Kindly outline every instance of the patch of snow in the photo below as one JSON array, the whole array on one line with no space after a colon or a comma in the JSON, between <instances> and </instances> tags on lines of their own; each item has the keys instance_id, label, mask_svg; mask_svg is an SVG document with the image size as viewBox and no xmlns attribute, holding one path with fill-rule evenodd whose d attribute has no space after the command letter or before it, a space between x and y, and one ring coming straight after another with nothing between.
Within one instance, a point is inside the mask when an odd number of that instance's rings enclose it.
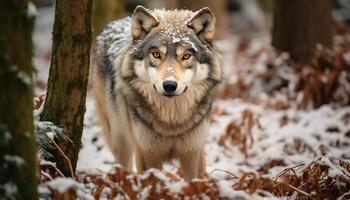
<instances>
[{"instance_id":1,"label":"patch of snow","mask_svg":"<svg viewBox=\"0 0 350 200\"><path fill-rule=\"evenodd\" d=\"M195 44L191 41L189 37L183 37L182 40L183 41L186 43L190 44L192 48L193 48L195 52L198 52L198 50Z\"/></svg>"},{"instance_id":2,"label":"patch of snow","mask_svg":"<svg viewBox=\"0 0 350 200\"><path fill-rule=\"evenodd\" d=\"M18 188L16 184L15 186L15 184L11 182L8 182L2 185L0 185L0 189L1 187L5 192L5 197L9 199L16 199L16 198L18 194Z\"/></svg>"},{"instance_id":3,"label":"patch of snow","mask_svg":"<svg viewBox=\"0 0 350 200\"><path fill-rule=\"evenodd\" d=\"M173 76L168 76L170 77L166 77L165 80L172 81L176 81L176 78Z\"/></svg>"},{"instance_id":4,"label":"patch of snow","mask_svg":"<svg viewBox=\"0 0 350 200\"><path fill-rule=\"evenodd\" d=\"M173 67L168 67L167 70L169 73L174 73L175 71Z\"/></svg>"},{"instance_id":5,"label":"patch of snow","mask_svg":"<svg viewBox=\"0 0 350 200\"><path fill-rule=\"evenodd\" d=\"M20 167L26 164L25 160L19 156L15 155L4 155L4 158L5 162L15 163L16 165L16 166Z\"/></svg>"},{"instance_id":6,"label":"patch of snow","mask_svg":"<svg viewBox=\"0 0 350 200\"><path fill-rule=\"evenodd\" d=\"M84 127L82 138L82 147L79 153L79 157L77 165L77 171L91 173L89 174L94 174L102 172L109 172L116 163L112 154L104 140L101 133L101 128L97 124L96 113L94 103L91 97L86 101L87 107L84 119L85 129Z\"/></svg>"},{"instance_id":7,"label":"patch of snow","mask_svg":"<svg viewBox=\"0 0 350 200\"><path fill-rule=\"evenodd\" d=\"M172 42L175 43L180 42L182 40L179 38L173 37Z\"/></svg>"},{"instance_id":8,"label":"patch of snow","mask_svg":"<svg viewBox=\"0 0 350 200\"><path fill-rule=\"evenodd\" d=\"M38 15L38 13L36 7L33 2L29 1L27 5L27 16L30 17L34 17Z\"/></svg>"},{"instance_id":9,"label":"patch of snow","mask_svg":"<svg viewBox=\"0 0 350 200\"><path fill-rule=\"evenodd\" d=\"M7 125L5 124L1 124L0 122L0 129L3 134L1 138L2 140L1 139L0 144L5 146L9 145L10 142L12 138L12 136L8 129L7 130Z\"/></svg>"},{"instance_id":10,"label":"patch of snow","mask_svg":"<svg viewBox=\"0 0 350 200\"><path fill-rule=\"evenodd\" d=\"M184 187L185 187L189 184L185 181L178 181L180 182L176 182L170 185L168 185L168 187L170 191L171 192L176 193L180 193Z\"/></svg>"},{"instance_id":11,"label":"patch of snow","mask_svg":"<svg viewBox=\"0 0 350 200\"><path fill-rule=\"evenodd\" d=\"M274 65L279 66L281 66L285 61L289 59L290 56L288 52L284 52L280 54L274 61Z\"/></svg>"},{"instance_id":12,"label":"patch of snow","mask_svg":"<svg viewBox=\"0 0 350 200\"><path fill-rule=\"evenodd\" d=\"M327 156L321 156L323 157L319 157L319 159L314 159L317 160L319 164L322 164L327 166L331 168L327 169L329 170L328 175L331 177L335 177L339 175L343 175L344 173L349 177L350 177L350 173L347 171L341 169L337 166L332 163L330 158Z\"/></svg>"},{"instance_id":13,"label":"patch of snow","mask_svg":"<svg viewBox=\"0 0 350 200\"><path fill-rule=\"evenodd\" d=\"M46 194L44 195L49 194L50 194L51 191L50 190L46 185L42 184L41 183L38 187L38 193L41 195Z\"/></svg>"},{"instance_id":14,"label":"patch of snow","mask_svg":"<svg viewBox=\"0 0 350 200\"><path fill-rule=\"evenodd\" d=\"M349 197L350 193L350 191L349 191L345 193L341 196L336 199L338 200L344 200L344 199Z\"/></svg>"},{"instance_id":15,"label":"patch of snow","mask_svg":"<svg viewBox=\"0 0 350 200\"><path fill-rule=\"evenodd\" d=\"M49 161L42 159L40 159L40 164L43 165L49 165L55 167L56 167L56 163L52 162L53 161Z\"/></svg>"},{"instance_id":16,"label":"patch of snow","mask_svg":"<svg viewBox=\"0 0 350 200\"><path fill-rule=\"evenodd\" d=\"M186 29L184 25L179 25L181 24L177 21L173 21L175 22L172 24L167 24L164 28L160 33L160 35L162 39L165 44L170 43L177 43L182 42L186 44L188 44L197 52L198 50L196 46L191 40L189 36L190 34Z\"/></svg>"},{"instance_id":17,"label":"patch of snow","mask_svg":"<svg viewBox=\"0 0 350 200\"><path fill-rule=\"evenodd\" d=\"M63 193L70 189L74 189L78 198L80 199L93 200L94 198L93 196L89 194L89 193L86 189L82 183L79 183L75 180L71 178L63 178L59 177L45 183L46 186L54 190L60 192L58 193ZM38 187L40 188L41 187L40 191L41 189L44 193L46 191L45 186L42 185Z\"/></svg>"},{"instance_id":18,"label":"patch of snow","mask_svg":"<svg viewBox=\"0 0 350 200\"><path fill-rule=\"evenodd\" d=\"M142 200L148 199L148 198L150 195L150 191L152 188L152 186L150 185L146 187L141 191L139 199Z\"/></svg>"},{"instance_id":19,"label":"patch of snow","mask_svg":"<svg viewBox=\"0 0 350 200\"><path fill-rule=\"evenodd\" d=\"M46 135L52 140L54 140L55 133L53 132L46 132Z\"/></svg>"},{"instance_id":20,"label":"patch of snow","mask_svg":"<svg viewBox=\"0 0 350 200\"><path fill-rule=\"evenodd\" d=\"M219 188L220 197L224 198L233 199L250 199L253 197L243 191L239 191L235 190L232 189L232 183L228 181L224 180L220 180L217 182L218 190ZM254 196L254 199L258 200L263 198L256 196Z\"/></svg>"},{"instance_id":21,"label":"patch of snow","mask_svg":"<svg viewBox=\"0 0 350 200\"><path fill-rule=\"evenodd\" d=\"M72 188L79 187L78 183L73 179L71 178L63 178L59 177L55 179L48 182L47 183L48 186L53 189L59 192L59 193L63 193L67 191L68 189Z\"/></svg>"}]
</instances>

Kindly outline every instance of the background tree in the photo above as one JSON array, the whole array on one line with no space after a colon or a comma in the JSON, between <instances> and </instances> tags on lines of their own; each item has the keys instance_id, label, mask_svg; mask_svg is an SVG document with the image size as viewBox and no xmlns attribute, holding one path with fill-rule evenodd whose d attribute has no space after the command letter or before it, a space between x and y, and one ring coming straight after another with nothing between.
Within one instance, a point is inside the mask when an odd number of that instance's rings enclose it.
<instances>
[{"instance_id":1,"label":"background tree","mask_svg":"<svg viewBox=\"0 0 350 200\"><path fill-rule=\"evenodd\" d=\"M125 7L124 0L95 0L93 3L93 15L92 19L93 25L93 39L94 41L96 37L107 24L109 22L113 20L118 19L123 17L125 13L124 14Z\"/></svg>"},{"instance_id":2,"label":"background tree","mask_svg":"<svg viewBox=\"0 0 350 200\"><path fill-rule=\"evenodd\" d=\"M292 59L301 62L307 62L316 44L320 43L328 48L332 45L333 35L332 18L330 0L292 0L294 1L286 0L274 0L274 11L272 37L272 45L277 49L281 51L286 51L290 53Z\"/></svg>"},{"instance_id":3,"label":"background tree","mask_svg":"<svg viewBox=\"0 0 350 200\"><path fill-rule=\"evenodd\" d=\"M1 2L0 11L0 199L37 199L37 181L35 173L35 155L33 135L33 101L32 78L32 34L35 8L32 3L26 0L5 0Z\"/></svg>"},{"instance_id":4,"label":"background tree","mask_svg":"<svg viewBox=\"0 0 350 200\"><path fill-rule=\"evenodd\" d=\"M164 1L166 9L173 9L178 8L183 9L187 9L195 11L200 9L204 7L209 7L214 13L217 21L216 22L216 32L215 34L219 37L220 37L227 33L228 29L227 18L228 18L226 5L226 1L224 0L204 0L198 1L192 0L166 0L168 1Z\"/></svg>"},{"instance_id":5,"label":"background tree","mask_svg":"<svg viewBox=\"0 0 350 200\"><path fill-rule=\"evenodd\" d=\"M60 127L71 142L56 141L60 147L71 162L72 170L70 164L62 153L52 152L55 156L55 162L64 175L68 176L72 175L71 171L75 171L79 151L81 143L81 138L83 127L88 78L90 56L91 36L91 24L92 0L56 0L55 17L53 32L53 38L52 57L49 75L47 92L43 111L41 115L41 121L50 121Z\"/></svg>"}]
</instances>

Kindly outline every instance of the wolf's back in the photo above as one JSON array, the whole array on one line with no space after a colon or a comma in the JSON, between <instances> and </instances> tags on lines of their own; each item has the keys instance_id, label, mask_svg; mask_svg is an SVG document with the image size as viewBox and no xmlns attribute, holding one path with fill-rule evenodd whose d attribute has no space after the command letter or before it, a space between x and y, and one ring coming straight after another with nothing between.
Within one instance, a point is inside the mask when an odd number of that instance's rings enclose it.
<instances>
[{"instance_id":1,"label":"wolf's back","mask_svg":"<svg viewBox=\"0 0 350 200\"><path fill-rule=\"evenodd\" d=\"M113 69L112 64L113 60L118 56L119 51L126 43L130 37L131 19L132 18L128 17L123 19L113 21L108 24L102 31L96 39L96 42L94 52L94 58L96 61L97 67L97 71L101 73L104 77L108 77L111 73Z\"/></svg>"}]
</instances>

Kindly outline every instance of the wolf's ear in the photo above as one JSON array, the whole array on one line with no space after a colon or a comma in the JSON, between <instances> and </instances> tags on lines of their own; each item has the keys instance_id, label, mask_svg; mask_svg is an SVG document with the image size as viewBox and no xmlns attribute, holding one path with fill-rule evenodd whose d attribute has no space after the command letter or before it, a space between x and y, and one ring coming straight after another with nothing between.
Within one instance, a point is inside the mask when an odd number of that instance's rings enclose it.
<instances>
[{"instance_id":1,"label":"wolf's ear","mask_svg":"<svg viewBox=\"0 0 350 200\"><path fill-rule=\"evenodd\" d=\"M137 6L134 11L132 17L132 22L131 27L132 35L134 39L143 39L151 29L159 24L159 23L158 19L145 8L142 6Z\"/></svg>"},{"instance_id":2,"label":"wolf's ear","mask_svg":"<svg viewBox=\"0 0 350 200\"><path fill-rule=\"evenodd\" d=\"M188 24L188 27L193 29L198 36L202 41L207 42L211 44L213 40L215 31L215 26L216 20L214 15L212 11L207 7L205 7L196 12L191 18Z\"/></svg>"}]
</instances>

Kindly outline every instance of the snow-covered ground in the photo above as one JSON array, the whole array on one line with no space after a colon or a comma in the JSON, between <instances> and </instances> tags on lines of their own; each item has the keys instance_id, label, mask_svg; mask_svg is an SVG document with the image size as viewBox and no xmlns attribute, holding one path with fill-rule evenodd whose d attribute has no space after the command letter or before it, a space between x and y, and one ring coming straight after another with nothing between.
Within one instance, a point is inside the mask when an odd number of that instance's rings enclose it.
<instances>
[{"instance_id":1,"label":"snow-covered ground","mask_svg":"<svg viewBox=\"0 0 350 200\"><path fill-rule=\"evenodd\" d=\"M232 180L225 180L232 176L224 171L239 175L244 172L260 172L265 176L273 178L285 168L307 163L321 155L325 154L331 158L349 160L350 156L350 108L333 108L330 106L324 106L318 109L309 111L300 111L293 108L285 110L280 110L268 109L263 106L244 102L238 98L234 100L219 100L215 102L215 112L213 115L209 138L205 148L207 164L207 171L210 178L219 179L221 187L230 189L223 189L223 195L234 196L241 192L231 189ZM87 104L86 123L82 141L83 145L79 156L79 160L77 170L86 172L103 174L111 170L111 167L115 165L113 161L113 157L99 134L100 129L96 123L93 103L90 98ZM241 124L245 110L252 113L254 122L250 133L244 132L245 126L241 127L243 137L246 133L250 135L247 139L247 152L246 156L240 149L242 144L233 144L231 137L236 137L234 135L224 138L224 143L220 142L221 138L225 137L227 126L231 123ZM268 167L266 171L261 167L274 160L283 160L278 165ZM165 169L176 174L176 167L170 164ZM340 173L340 169L334 168L332 172L334 176Z\"/></svg>"},{"instance_id":2,"label":"snow-covered ground","mask_svg":"<svg viewBox=\"0 0 350 200\"><path fill-rule=\"evenodd\" d=\"M232 190L232 174L238 176L246 172L252 172L263 177L273 178L286 168L300 166L294 170L303 170L307 164L323 155L330 159L350 160L350 107L340 107L329 105L325 105L317 109L300 110L293 101L288 102L285 96L281 95L273 97L263 93L257 95L259 101L250 101L240 98L217 99L214 103L211 119L210 133L205 148L208 178L216 180L222 196L230 198L237 197L257 199L261 197L254 195L250 196L242 191ZM87 104L87 110L85 118L85 127L82 141L83 145L80 153L77 170L81 172L104 174L115 166L113 157L99 134L100 130L96 121L93 98L89 97ZM225 62L225 71L227 80L237 80L234 73L242 64L228 53L235 47L228 45L221 45ZM164 173L169 172L175 174L179 165L176 161L166 165ZM254 65L264 69L266 56L262 53ZM266 39L257 40L257 44L251 44L251 49L260 48L268 43ZM343 171L335 166L329 171L332 176L339 175ZM169 187L183 187L187 185L177 182ZM290 104L286 109L276 105L280 104ZM236 64L236 68L232 68L231 63Z\"/></svg>"},{"instance_id":3,"label":"snow-covered ground","mask_svg":"<svg viewBox=\"0 0 350 200\"><path fill-rule=\"evenodd\" d=\"M302 111L292 108L281 110L272 109L262 105L248 103L240 99L232 99L230 100L217 100L215 103L210 132L205 149L208 175L210 179L218 179L224 196L231 197L243 193L232 189L232 180L228 179L232 176L226 172L232 173L238 176L244 172L250 172L259 173L265 177L274 178L285 168L308 163L319 156L324 154L333 159L350 160L350 107L334 108L328 105L310 111ZM87 104L87 111L81 151L79 157L77 170L82 172L103 174L111 170L114 165L113 157L99 133L100 129L97 124L92 99L90 98ZM176 161L167 165L164 169L176 174L178 165ZM249 131L248 124L243 120L250 120L244 117L244 113L252 113L252 126ZM239 126L240 132L228 131L227 128L230 123ZM334 168L331 172L334 176L341 173L341 169ZM276 166L268 164L274 161L280 161ZM241 148L246 143L246 154ZM238 141L241 138L246 138L245 142ZM264 170L263 165L270 166ZM295 170L302 170L301 166Z\"/></svg>"},{"instance_id":4,"label":"snow-covered ground","mask_svg":"<svg viewBox=\"0 0 350 200\"><path fill-rule=\"evenodd\" d=\"M231 199L237 197L244 199L264 199L261 195L247 193L243 191L234 190L232 185L238 180L232 179L233 175L239 177L243 173L251 172L260 176L271 178L278 176L281 171L287 168L299 166L293 170L300 171L309 163L323 155L322 158L350 160L350 106L325 105L316 109L301 110L297 108L296 102L288 100L287 96L270 96L264 93L261 88L255 85L248 91L256 97L254 101L243 98L218 98L214 103L211 119L210 133L205 148L207 167L208 179L216 181L220 197ZM100 128L97 123L95 109L91 91L89 91L87 102L87 111L85 117L85 126L82 139L82 146L79 156L77 170L78 174L97 174L107 179L109 173L117 166L112 155L100 134ZM264 72L266 68L266 60L270 57L267 53L269 41L267 37L255 38L249 45L250 54L256 54L256 58L253 64L248 58L238 57L235 53L239 47L239 38L234 37L218 42L217 45L222 52L227 83L235 83L238 79L243 78L248 83L254 83L250 71ZM39 83L45 83L47 78L49 66L51 43L51 29L53 17L53 12L49 9L40 9L34 36L34 41L37 47L34 62L38 69L37 80L37 91L42 91L45 87ZM93 199L94 184L79 184L73 179L56 178L40 186L41 193L49 192L48 187L64 191L74 186L82 199ZM163 172L153 170L141 176L140 180L145 179L153 173L157 177L165 182L165 186L175 193L179 193L187 184L177 176L178 162L174 161L165 166ZM350 173L332 165L330 169L330 176L335 176L344 173L350 178ZM138 198L147 198L151 189L146 187L142 189ZM106 198L110 192L106 189L102 191L101 197ZM168 173L173 174L178 181L170 180ZM141 190L141 184L135 184L134 191ZM135 173L127 176L135 178ZM243 70L246 76L241 77ZM203 199L210 198L203 195ZM287 106L277 106L282 104ZM124 199L121 195L119 199Z\"/></svg>"}]
</instances>

